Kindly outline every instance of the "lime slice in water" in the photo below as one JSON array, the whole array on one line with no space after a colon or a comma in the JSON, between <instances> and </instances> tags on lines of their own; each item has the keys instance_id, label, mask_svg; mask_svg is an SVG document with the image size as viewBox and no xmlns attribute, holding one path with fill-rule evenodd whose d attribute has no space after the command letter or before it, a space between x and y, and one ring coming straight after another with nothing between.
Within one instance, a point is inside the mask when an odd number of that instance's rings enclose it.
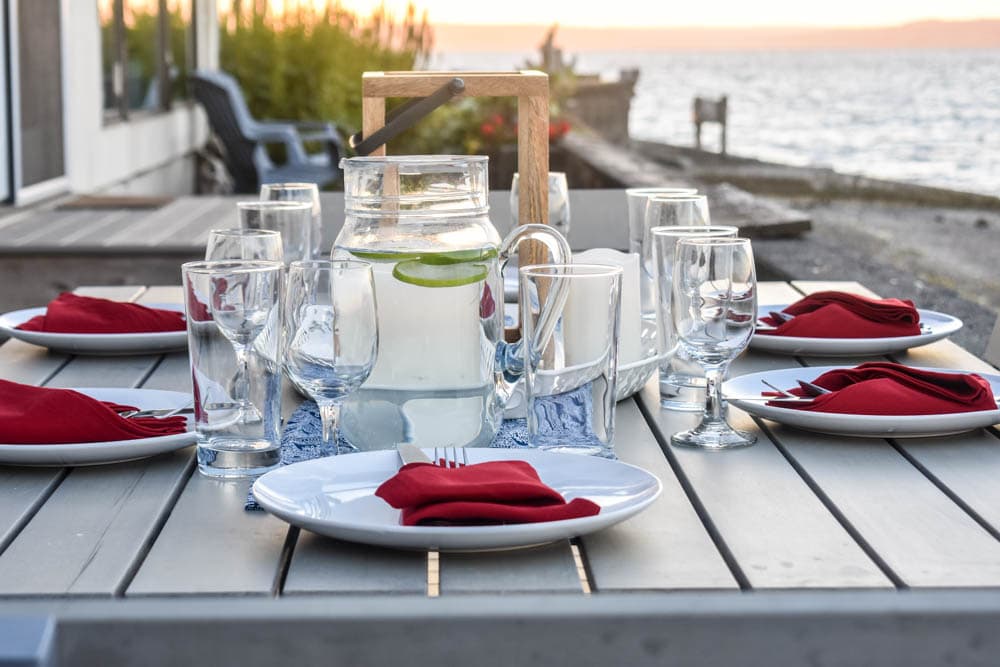
<instances>
[{"instance_id":1,"label":"lime slice in water","mask_svg":"<svg viewBox=\"0 0 1000 667\"><path fill-rule=\"evenodd\" d=\"M450 265L473 262L480 262L487 261L496 257L498 253L495 248L490 247L488 248L454 251L424 254L420 258L422 263L436 265Z\"/></svg>"},{"instance_id":2,"label":"lime slice in water","mask_svg":"<svg viewBox=\"0 0 1000 667\"><path fill-rule=\"evenodd\" d=\"M400 281L417 286L437 288L461 286L481 282L487 277L487 268L485 264L468 263L432 264L427 262L423 260L414 260L397 263L393 271L393 276Z\"/></svg>"}]
</instances>

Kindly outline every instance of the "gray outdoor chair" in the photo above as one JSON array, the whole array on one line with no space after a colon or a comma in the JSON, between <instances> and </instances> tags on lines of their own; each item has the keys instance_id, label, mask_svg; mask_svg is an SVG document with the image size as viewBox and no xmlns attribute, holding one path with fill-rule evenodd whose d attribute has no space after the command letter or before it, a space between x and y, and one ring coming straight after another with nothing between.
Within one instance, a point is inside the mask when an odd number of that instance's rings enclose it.
<instances>
[{"instance_id":1,"label":"gray outdoor chair","mask_svg":"<svg viewBox=\"0 0 1000 667\"><path fill-rule=\"evenodd\" d=\"M236 192L254 194L258 192L261 184L287 182L311 182L323 187L340 179L339 159L344 153L342 142L333 124L325 122L298 122L256 121L250 113L239 85L234 78L222 71L197 70L190 79L195 98L204 107L213 131L220 139L226 153L226 165L232 175ZM284 144L288 162L278 165L268 157L266 144ZM304 141L321 142L325 151L309 154L303 145Z\"/></svg>"}]
</instances>

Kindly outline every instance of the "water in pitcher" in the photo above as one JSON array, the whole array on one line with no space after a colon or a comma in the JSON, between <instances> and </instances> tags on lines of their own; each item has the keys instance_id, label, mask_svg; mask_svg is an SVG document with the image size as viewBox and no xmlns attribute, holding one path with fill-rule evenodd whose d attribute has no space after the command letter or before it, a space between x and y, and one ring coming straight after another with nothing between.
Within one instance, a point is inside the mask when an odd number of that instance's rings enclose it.
<instances>
[{"instance_id":1,"label":"water in pitcher","mask_svg":"<svg viewBox=\"0 0 1000 667\"><path fill-rule=\"evenodd\" d=\"M503 339L502 286L496 246L441 252L388 252L365 249L336 248L335 256L360 258L373 263L379 333L379 349L376 364L367 382L345 402L341 427L345 437L360 450L385 449L403 441L423 447L448 446L488 446L502 418L502 406L497 391L496 346Z\"/></svg>"}]
</instances>

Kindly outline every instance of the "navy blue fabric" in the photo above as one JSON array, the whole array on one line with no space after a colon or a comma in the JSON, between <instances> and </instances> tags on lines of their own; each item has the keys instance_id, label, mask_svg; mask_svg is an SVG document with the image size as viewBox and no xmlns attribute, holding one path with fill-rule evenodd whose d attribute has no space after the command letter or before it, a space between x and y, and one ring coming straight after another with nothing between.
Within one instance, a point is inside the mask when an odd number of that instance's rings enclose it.
<instances>
[{"instance_id":1,"label":"navy blue fabric","mask_svg":"<svg viewBox=\"0 0 1000 667\"><path fill-rule=\"evenodd\" d=\"M324 456L321 445L322 427L317 403L311 401L306 401L289 417L281 438L281 465L287 465ZM526 419L504 420L490 447L507 448L522 448L528 446ZM338 454L345 454L359 451L341 436L338 443ZM262 510L249 492L245 504L245 509L249 511Z\"/></svg>"}]
</instances>

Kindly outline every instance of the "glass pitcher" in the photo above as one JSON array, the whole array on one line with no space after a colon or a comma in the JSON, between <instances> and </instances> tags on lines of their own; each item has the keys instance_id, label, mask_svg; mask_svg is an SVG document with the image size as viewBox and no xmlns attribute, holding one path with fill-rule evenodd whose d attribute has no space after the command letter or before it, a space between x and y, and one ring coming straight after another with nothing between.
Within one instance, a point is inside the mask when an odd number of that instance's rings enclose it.
<instances>
[{"instance_id":1,"label":"glass pitcher","mask_svg":"<svg viewBox=\"0 0 1000 667\"><path fill-rule=\"evenodd\" d=\"M570 262L570 249L564 237L546 225L529 224L516 227L503 241L488 217L488 158L481 156L394 156L349 158L340 161L344 172L346 220L332 251L333 258L358 258L373 262L379 331L378 360L367 382L343 405L341 426L343 437L360 450L388 449L403 441L422 447L449 446L489 446L503 418L503 406L523 368L520 343L504 343L503 265L520 240L530 239L545 243L553 262Z\"/></svg>"}]
</instances>

